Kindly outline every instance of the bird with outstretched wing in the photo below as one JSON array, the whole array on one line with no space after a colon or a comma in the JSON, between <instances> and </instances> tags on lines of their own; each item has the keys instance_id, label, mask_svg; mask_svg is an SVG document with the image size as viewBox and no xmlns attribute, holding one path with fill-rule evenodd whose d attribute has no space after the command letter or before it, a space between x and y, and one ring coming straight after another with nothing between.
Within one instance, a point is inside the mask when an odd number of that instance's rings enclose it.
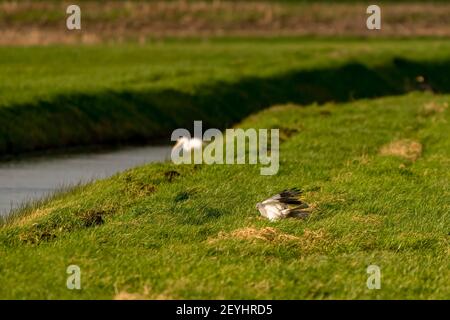
<instances>
[{"instance_id":1,"label":"bird with outstretched wing","mask_svg":"<svg viewBox=\"0 0 450 320\"><path fill-rule=\"evenodd\" d=\"M297 188L293 188L288 190L285 190L261 202L256 204L256 209L258 209L261 215L273 221L289 217L304 218L308 216L309 212L305 209L309 208L308 204L300 200L300 196L303 192Z\"/></svg>"}]
</instances>

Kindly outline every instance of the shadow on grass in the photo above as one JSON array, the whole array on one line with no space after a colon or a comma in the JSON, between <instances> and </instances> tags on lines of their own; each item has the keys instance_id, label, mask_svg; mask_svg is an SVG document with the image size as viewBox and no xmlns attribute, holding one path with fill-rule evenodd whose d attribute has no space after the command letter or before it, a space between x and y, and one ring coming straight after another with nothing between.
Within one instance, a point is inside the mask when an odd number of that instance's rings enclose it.
<instances>
[{"instance_id":1,"label":"shadow on grass","mask_svg":"<svg viewBox=\"0 0 450 320\"><path fill-rule=\"evenodd\" d=\"M93 95L79 94L58 96L50 101L38 101L32 104L16 105L0 109L0 156L31 151L86 145L102 144L140 143L163 138L168 140L173 129L180 127L191 129L194 120L202 120L205 127L226 128L252 113L277 104L289 103L304 104L349 101L364 98L372 98L390 95L398 95L417 90L428 90L441 93L450 92L450 61L434 62L416 62L397 58L383 66L370 68L362 64L352 63L334 68L296 71L268 78L248 77L234 83L220 82L199 87L193 95L176 90L142 91L104 91Z\"/></svg>"}]
</instances>

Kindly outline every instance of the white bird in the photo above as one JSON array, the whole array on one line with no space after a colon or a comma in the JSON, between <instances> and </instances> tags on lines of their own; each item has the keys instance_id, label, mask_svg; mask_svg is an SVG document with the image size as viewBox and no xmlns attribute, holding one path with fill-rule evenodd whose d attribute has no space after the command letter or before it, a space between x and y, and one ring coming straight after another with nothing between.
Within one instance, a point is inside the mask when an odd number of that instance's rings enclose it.
<instances>
[{"instance_id":1,"label":"white bird","mask_svg":"<svg viewBox=\"0 0 450 320\"><path fill-rule=\"evenodd\" d=\"M309 215L309 211L303 210L309 208L308 204L300 200L299 197L302 193L298 188L294 188L289 190L285 190L275 195L268 199L256 204L256 209L258 209L261 215L273 221L289 217L305 218Z\"/></svg>"},{"instance_id":2,"label":"white bird","mask_svg":"<svg viewBox=\"0 0 450 320\"><path fill-rule=\"evenodd\" d=\"M174 145L173 150L177 149L182 148L184 152L189 152L193 150L198 150L202 148L203 142L201 139L197 138L180 137L182 138L178 139L176 144Z\"/></svg>"}]
</instances>

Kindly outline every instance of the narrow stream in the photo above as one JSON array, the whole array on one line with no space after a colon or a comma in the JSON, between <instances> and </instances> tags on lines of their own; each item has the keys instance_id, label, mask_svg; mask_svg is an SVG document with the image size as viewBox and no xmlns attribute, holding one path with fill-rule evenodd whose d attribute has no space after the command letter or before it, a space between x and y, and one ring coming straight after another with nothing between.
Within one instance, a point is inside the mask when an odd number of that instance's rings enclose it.
<instances>
[{"instance_id":1,"label":"narrow stream","mask_svg":"<svg viewBox=\"0 0 450 320\"><path fill-rule=\"evenodd\" d=\"M81 183L86 183L96 179L104 178L133 167L147 163L164 161L170 159L170 146L147 146L145 147L133 147L110 151L92 153L60 155L47 157L39 157L15 161L0 162L0 215L7 215L14 209L27 202L40 199L62 188L71 186Z\"/></svg>"}]
</instances>

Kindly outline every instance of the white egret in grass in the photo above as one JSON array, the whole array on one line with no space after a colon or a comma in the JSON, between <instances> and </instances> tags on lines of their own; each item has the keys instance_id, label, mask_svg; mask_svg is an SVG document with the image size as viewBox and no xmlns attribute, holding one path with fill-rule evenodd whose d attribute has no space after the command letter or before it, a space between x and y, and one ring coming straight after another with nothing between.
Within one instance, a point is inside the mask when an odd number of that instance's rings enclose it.
<instances>
[{"instance_id":1,"label":"white egret in grass","mask_svg":"<svg viewBox=\"0 0 450 320\"><path fill-rule=\"evenodd\" d=\"M308 204L299 199L302 191L296 188L292 188L294 189L285 190L259 203L257 203L256 207L262 215L272 221L273 221L289 217L304 218L308 216L309 212L305 209L309 208Z\"/></svg>"},{"instance_id":2,"label":"white egret in grass","mask_svg":"<svg viewBox=\"0 0 450 320\"><path fill-rule=\"evenodd\" d=\"M202 148L203 142L200 138L195 138L181 137L174 146L173 149L177 149L181 148L186 152L190 152L194 150L199 150Z\"/></svg>"}]
</instances>

